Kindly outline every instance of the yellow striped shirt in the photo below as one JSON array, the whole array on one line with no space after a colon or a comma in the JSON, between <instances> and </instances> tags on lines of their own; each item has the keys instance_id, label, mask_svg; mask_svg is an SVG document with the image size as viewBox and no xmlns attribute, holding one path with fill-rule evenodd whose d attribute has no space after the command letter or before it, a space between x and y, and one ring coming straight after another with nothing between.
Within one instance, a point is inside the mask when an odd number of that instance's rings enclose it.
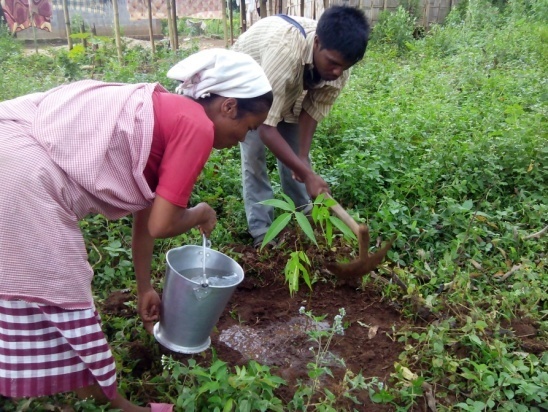
<instances>
[{"instance_id":1,"label":"yellow striped shirt","mask_svg":"<svg viewBox=\"0 0 548 412\"><path fill-rule=\"evenodd\" d=\"M246 53L252 57L261 65L273 88L274 101L264 125L276 126L282 119L289 123L298 123L298 118L302 108L313 118L319 122L327 115L349 77L349 70L345 71L341 77L334 81L322 81L313 88L308 90L304 90L303 81L305 66L313 67L313 47L317 22L311 19L291 16L302 25L307 35L305 39L300 30L280 17L272 16L262 19L252 25L250 29L241 35L233 46L234 50Z\"/></svg>"}]
</instances>

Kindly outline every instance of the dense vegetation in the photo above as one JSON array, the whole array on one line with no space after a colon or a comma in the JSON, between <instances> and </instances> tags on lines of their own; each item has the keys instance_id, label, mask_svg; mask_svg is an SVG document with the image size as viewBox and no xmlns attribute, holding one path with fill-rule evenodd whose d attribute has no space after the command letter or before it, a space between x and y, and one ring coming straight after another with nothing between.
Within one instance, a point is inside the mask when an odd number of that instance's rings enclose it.
<instances>
[{"instance_id":1,"label":"dense vegetation","mask_svg":"<svg viewBox=\"0 0 548 412\"><path fill-rule=\"evenodd\" d=\"M365 60L353 70L351 81L328 118L321 125L313 150L314 167L332 186L333 196L385 238L397 233L397 240L382 271L394 271L407 286L406 293L392 284L384 285L384 296L403 303L404 314L415 318L417 301L437 317L435 321L399 334L399 339L406 344L391 380L370 391L378 402L392 403L397 410L410 410L424 396L424 381L437 386L436 397L438 411L540 411L548 409L548 352L530 353L522 350L507 326L517 319L526 319L537 326L539 341L547 342L548 334L548 236L540 232L548 223L547 65L548 61L548 0L468 1L461 1L442 26L435 26L417 39L412 7L381 16ZM143 48L125 48L123 65L118 62L111 38L90 38L99 48L78 46L71 51L59 50L46 54L23 53L22 45L4 33L0 37L0 101L43 90L70 81L86 78L129 82L158 81L172 89L174 85L164 77L168 67L195 49L176 52L161 48L155 57ZM248 241L240 190L240 165L238 149L214 153L195 188L193 199L209 202L217 211L220 219L212 240L215 245ZM98 301L114 289L134 288L131 259L129 217L111 223L98 215L82 222L96 276L94 286ZM138 402L140 382L130 377L123 341L130 339L151 340L137 325L139 320L105 318L105 328L120 366L122 388ZM196 233L157 243L156 275L160 289L164 254L171 246L196 242ZM176 375L189 370L171 363L172 381L158 381L160 394L186 390ZM250 365L248 375L258 377L252 388L266 400L265 379L272 376L259 365ZM186 380L187 387L197 391L205 376L216 374L213 368ZM241 393L232 395L236 405L254 404ZM73 401L80 410L97 410L92 402ZM230 393L226 378L218 396ZM374 282L367 275L363 282Z\"/></svg>"}]
</instances>

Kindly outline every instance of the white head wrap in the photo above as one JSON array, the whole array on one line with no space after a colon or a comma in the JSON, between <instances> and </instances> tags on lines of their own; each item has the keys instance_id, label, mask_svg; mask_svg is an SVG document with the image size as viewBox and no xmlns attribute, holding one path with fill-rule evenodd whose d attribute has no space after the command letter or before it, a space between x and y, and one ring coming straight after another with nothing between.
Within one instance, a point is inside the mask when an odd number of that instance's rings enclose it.
<instances>
[{"instance_id":1,"label":"white head wrap","mask_svg":"<svg viewBox=\"0 0 548 412\"><path fill-rule=\"evenodd\" d=\"M253 58L246 54L226 49L213 48L198 52L179 62L168 71L167 77L183 82L177 87L177 92L195 99L206 97L213 93L224 97L241 98L251 98L260 96L272 90L271 86L262 68Z\"/></svg>"}]
</instances>

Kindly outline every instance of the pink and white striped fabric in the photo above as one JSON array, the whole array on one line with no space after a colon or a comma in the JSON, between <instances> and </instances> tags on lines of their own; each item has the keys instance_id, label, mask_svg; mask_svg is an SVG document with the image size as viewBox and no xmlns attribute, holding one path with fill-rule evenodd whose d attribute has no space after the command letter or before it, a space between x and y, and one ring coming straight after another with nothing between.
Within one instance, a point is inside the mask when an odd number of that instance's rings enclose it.
<instances>
[{"instance_id":1,"label":"pink and white striped fabric","mask_svg":"<svg viewBox=\"0 0 548 412\"><path fill-rule=\"evenodd\" d=\"M0 300L0 394L10 397L44 396L69 391L98 383L108 398L113 399L116 395L116 373L114 359L101 329L99 316L94 308L69 311L53 306L26 303L22 301L10 301Z\"/></svg>"},{"instance_id":2,"label":"pink and white striped fabric","mask_svg":"<svg viewBox=\"0 0 548 412\"><path fill-rule=\"evenodd\" d=\"M152 96L154 90L166 90L155 84L129 85L91 81L82 81L0 103L0 395L14 397L39 396L68 391L98 383L111 400L116 394L116 377L114 360L102 331L91 293L92 270L87 259L87 252L78 221L89 213L99 213L114 219L150 206L154 196L143 174L151 147L154 123Z\"/></svg>"},{"instance_id":3,"label":"pink and white striped fabric","mask_svg":"<svg viewBox=\"0 0 548 412\"><path fill-rule=\"evenodd\" d=\"M72 309L84 309L94 307L91 292L92 270L87 260L87 250L77 221L90 213L100 213L109 218L114 219L149 206L154 197L143 174L150 151L154 122L151 93L156 89L166 90L154 84L127 85L97 82L88 80L58 87L45 93L38 93L0 103L0 218L0 299L21 300Z\"/></svg>"}]
</instances>

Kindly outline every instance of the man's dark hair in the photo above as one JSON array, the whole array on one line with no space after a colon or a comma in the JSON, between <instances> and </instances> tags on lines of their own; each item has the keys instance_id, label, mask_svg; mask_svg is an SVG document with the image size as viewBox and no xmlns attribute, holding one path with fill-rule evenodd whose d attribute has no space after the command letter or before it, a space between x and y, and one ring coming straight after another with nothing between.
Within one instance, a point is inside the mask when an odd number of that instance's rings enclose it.
<instances>
[{"instance_id":1,"label":"man's dark hair","mask_svg":"<svg viewBox=\"0 0 548 412\"><path fill-rule=\"evenodd\" d=\"M370 27L366 17L363 11L354 7L344 6L332 6L325 10L318 22L316 32L322 49L335 50L339 52L347 62L354 64L363 58L366 50L370 31Z\"/></svg>"}]
</instances>

